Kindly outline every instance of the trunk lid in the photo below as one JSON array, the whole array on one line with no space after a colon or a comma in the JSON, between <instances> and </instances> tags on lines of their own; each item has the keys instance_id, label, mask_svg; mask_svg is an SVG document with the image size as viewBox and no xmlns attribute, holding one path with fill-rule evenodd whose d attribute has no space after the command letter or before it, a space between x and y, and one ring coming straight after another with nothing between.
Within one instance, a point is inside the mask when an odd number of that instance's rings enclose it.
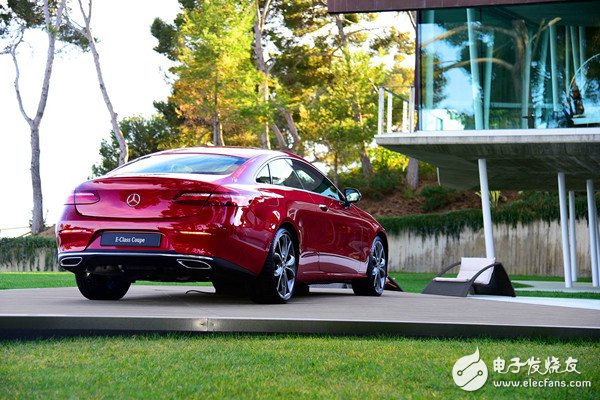
<instances>
[{"instance_id":1,"label":"trunk lid","mask_svg":"<svg viewBox=\"0 0 600 400\"><path fill-rule=\"evenodd\" d=\"M82 215L92 217L134 219L178 218L191 216L200 212L204 204L200 196L193 197L194 201L190 201L188 196L185 201L176 201L182 199L181 195L186 193L210 195L220 185L210 182L210 177L205 181L168 176L153 177L145 176L114 176L93 180L82 185L75 191L75 208ZM77 199L79 191L97 193L98 201L92 204L81 204Z\"/></svg>"}]
</instances>

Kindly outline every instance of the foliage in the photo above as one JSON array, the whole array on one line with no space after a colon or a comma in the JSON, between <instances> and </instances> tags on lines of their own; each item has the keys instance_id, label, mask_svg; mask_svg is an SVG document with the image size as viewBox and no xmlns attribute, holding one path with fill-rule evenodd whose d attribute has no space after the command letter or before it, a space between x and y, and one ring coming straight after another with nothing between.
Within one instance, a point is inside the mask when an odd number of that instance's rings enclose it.
<instances>
[{"instance_id":1,"label":"foliage","mask_svg":"<svg viewBox=\"0 0 600 400\"><path fill-rule=\"evenodd\" d=\"M356 52L351 54L346 52L340 59L333 60L331 67L333 77L326 87L318 87L313 89L310 102L300 108L300 113L302 121L299 125L303 128L304 136L314 147L314 153L321 153L321 159L334 167L334 175L340 165L346 165L358 159L358 154L363 148L365 142L370 142L376 130L377 116L377 92L375 88L382 82L384 71L382 65L372 65L370 56L365 53ZM324 147L321 151L318 146Z\"/></svg>"},{"instance_id":2,"label":"foliage","mask_svg":"<svg viewBox=\"0 0 600 400\"><path fill-rule=\"evenodd\" d=\"M399 63L406 54L414 50L409 34L388 26L377 26L374 14L329 15L324 1L295 0L291 1L273 0L179 0L183 10L171 23L156 18L151 29L159 43L154 49L180 64L171 71L177 76L168 102L158 104L168 121L182 131L193 131L202 143L210 143L209 132L222 129L226 144L257 146L267 130L275 133L280 147L302 154L308 153L333 168L334 174L359 160L368 164L364 149L376 132L377 85L383 84L388 68L372 61L393 53ZM396 68L393 74L398 77L409 77L411 72ZM269 141L261 140L263 146Z\"/></svg>"},{"instance_id":3,"label":"foliage","mask_svg":"<svg viewBox=\"0 0 600 400\"><path fill-rule=\"evenodd\" d=\"M57 263L56 254L56 242L54 238L35 236L25 236L27 237L7 238L0 238L0 264L7 264L17 262L21 264L33 265L36 261L39 250L50 250L45 252L45 265L47 268Z\"/></svg>"},{"instance_id":4,"label":"foliage","mask_svg":"<svg viewBox=\"0 0 600 400\"><path fill-rule=\"evenodd\" d=\"M397 191L401 183L401 171L395 170L378 169L374 175L369 177L365 177L359 167L349 172L341 173L338 178L340 188L350 187L358 189L361 193L363 198L379 200L388 195Z\"/></svg>"},{"instance_id":5,"label":"foliage","mask_svg":"<svg viewBox=\"0 0 600 400\"><path fill-rule=\"evenodd\" d=\"M182 123L179 127L184 134L196 136L201 144L255 145L257 141L255 135L260 128L257 114L261 114L256 88L258 84L258 75L252 64L252 27L254 23L254 2L247 0L212 0L192 2L186 6L171 25L158 19L153 23L152 32L159 40L159 45L154 49L178 61L178 65L170 70L177 76L169 102L176 111Z\"/></svg>"},{"instance_id":6,"label":"foliage","mask_svg":"<svg viewBox=\"0 0 600 400\"><path fill-rule=\"evenodd\" d=\"M438 185L424 187L419 194L426 199L423 205L423 211L427 212L431 212L437 210L446 206L450 203L456 194L455 190L451 189Z\"/></svg>"},{"instance_id":7,"label":"foliage","mask_svg":"<svg viewBox=\"0 0 600 400\"><path fill-rule=\"evenodd\" d=\"M431 236L447 236L458 237L465 228L469 228L473 230L483 229L482 211L478 209L468 209L439 214L408 215L404 216L378 218L379 221L389 233L396 234L403 232L410 232L415 233L422 237ZM492 214L492 221L497 224L505 224L515 227L518 223L525 224L540 220L549 222L559 220L558 195L542 192L523 193L521 199L496 209ZM585 197L577 197L576 202L576 215L578 219L587 218L587 201ZM600 206L600 198L596 197L597 206Z\"/></svg>"},{"instance_id":8,"label":"foliage","mask_svg":"<svg viewBox=\"0 0 600 400\"><path fill-rule=\"evenodd\" d=\"M179 133L159 115L155 115L148 119L138 116L125 118L119 124L122 132L128 145L129 153L129 159L132 160L145 155L166 149L190 146L195 144L195 137L187 136ZM100 176L114 169L118 166L119 151L119 146L114 134L112 134L110 142L104 139L102 140L100 150L101 162L92 167L92 174L95 176Z\"/></svg>"}]
</instances>

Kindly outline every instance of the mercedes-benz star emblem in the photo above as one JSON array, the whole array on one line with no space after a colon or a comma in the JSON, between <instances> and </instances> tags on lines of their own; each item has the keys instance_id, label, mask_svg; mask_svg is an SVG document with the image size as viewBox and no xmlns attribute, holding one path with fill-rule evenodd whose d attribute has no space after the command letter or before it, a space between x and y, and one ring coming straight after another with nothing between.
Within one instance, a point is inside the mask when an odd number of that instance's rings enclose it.
<instances>
[{"instance_id":1,"label":"mercedes-benz star emblem","mask_svg":"<svg viewBox=\"0 0 600 400\"><path fill-rule=\"evenodd\" d=\"M139 205L141 200L141 199L140 195L136 193L131 193L127 198L126 203L131 207L135 207Z\"/></svg>"}]
</instances>

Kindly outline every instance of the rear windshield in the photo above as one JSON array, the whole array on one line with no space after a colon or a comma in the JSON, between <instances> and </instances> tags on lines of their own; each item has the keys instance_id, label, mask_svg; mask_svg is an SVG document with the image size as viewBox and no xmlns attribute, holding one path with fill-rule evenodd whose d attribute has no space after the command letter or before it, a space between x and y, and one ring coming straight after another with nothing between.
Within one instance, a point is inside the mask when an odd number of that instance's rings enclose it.
<instances>
[{"instance_id":1,"label":"rear windshield","mask_svg":"<svg viewBox=\"0 0 600 400\"><path fill-rule=\"evenodd\" d=\"M114 174L145 173L169 173L196 174L227 175L232 173L248 159L226 155L212 154L163 154L140 159L114 171Z\"/></svg>"}]
</instances>

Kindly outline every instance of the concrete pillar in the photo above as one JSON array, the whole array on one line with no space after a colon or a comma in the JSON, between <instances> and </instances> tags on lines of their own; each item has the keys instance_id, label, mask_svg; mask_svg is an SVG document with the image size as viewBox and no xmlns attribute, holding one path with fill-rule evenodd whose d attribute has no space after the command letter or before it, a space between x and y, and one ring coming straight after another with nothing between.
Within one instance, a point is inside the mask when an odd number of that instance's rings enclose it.
<instances>
[{"instance_id":1,"label":"concrete pillar","mask_svg":"<svg viewBox=\"0 0 600 400\"><path fill-rule=\"evenodd\" d=\"M486 258L495 258L494 244L493 239L493 228L491 214L491 209L489 193L489 188L487 170L487 164L486 159L479 159L478 162L479 170L480 184L482 207L483 220L485 240L486 254Z\"/></svg>"},{"instance_id":2,"label":"concrete pillar","mask_svg":"<svg viewBox=\"0 0 600 400\"><path fill-rule=\"evenodd\" d=\"M577 258L576 245L577 241L576 236L576 221L577 219L575 205L575 191L569 191L569 241L570 249L571 277L573 282L577 282Z\"/></svg>"},{"instance_id":3,"label":"concrete pillar","mask_svg":"<svg viewBox=\"0 0 600 400\"><path fill-rule=\"evenodd\" d=\"M563 261L564 269L565 288L571 288L572 286L570 259L569 236L568 230L567 191L566 192L565 174L559 171L558 176L559 204L560 206L560 222L562 234Z\"/></svg>"},{"instance_id":4,"label":"concrete pillar","mask_svg":"<svg viewBox=\"0 0 600 400\"><path fill-rule=\"evenodd\" d=\"M599 285L598 257L597 214L594 187L594 183L592 179L588 179L586 182L588 209L588 221L590 241L591 268L592 274L592 283L594 287L598 287Z\"/></svg>"}]
</instances>

